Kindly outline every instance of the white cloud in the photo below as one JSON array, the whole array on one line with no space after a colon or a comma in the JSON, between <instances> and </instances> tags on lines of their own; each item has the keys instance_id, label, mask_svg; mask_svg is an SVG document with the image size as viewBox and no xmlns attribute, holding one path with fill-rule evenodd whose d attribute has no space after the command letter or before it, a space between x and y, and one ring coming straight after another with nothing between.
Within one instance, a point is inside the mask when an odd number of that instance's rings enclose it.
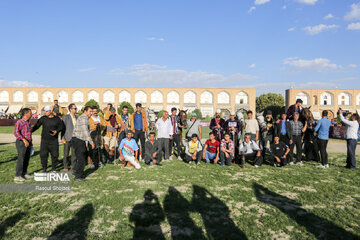
<instances>
[{"instance_id":1,"label":"white cloud","mask_svg":"<svg viewBox=\"0 0 360 240\"><path fill-rule=\"evenodd\" d=\"M351 5L351 11L347 13L344 17L344 19L348 21L355 20L359 20L360 18L360 2L356 4L355 3Z\"/></svg>"},{"instance_id":2,"label":"white cloud","mask_svg":"<svg viewBox=\"0 0 360 240\"><path fill-rule=\"evenodd\" d=\"M249 65L249 68L255 68L256 66L256 64L252 63L254 64Z\"/></svg>"},{"instance_id":3,"label":"white cloud","mask_svg":"<svg viewBox=\"0 0 360 240\"><path fill-rule=\"evenodd\" d=\"M334 16L330 13L324 17L324 20L328 20L329 19L334 18Z\"/></svg>"},{"instance_id":4,"label":"white cloud","mask_svg":"<svg viewBox=\"0 0 360 240\"><path fill-rule=\"evenodd\" d=\"M358 23L352 23L347 26L347 29L350 30L360 30L360 22L356 22Z\"/></svg>"},{"instance_id":5,"label":"white cloud","mask_svg":"<svg viewBox=\"0 0 360 240\"><path fill-rule=\"evenodd\" d=\"M120 76L125 75L125 71L123 69L119 68L115 68L110 70L109 71L108 73L112 75L116 75Z\"/></svg>"},{"instance_id":6,"label":"white cloud","mask_svg":"<svg viewBox=\"0 0 360 240\"><path fill-rule=\"evenodd\" d=\"M287 8L286 4L285 6L284 4L282 7L283 10L286 10Z\"/></svg>"},{"instance_id":7,"label":"white cloud","mask_svg":"<svg viewBox=\"0 0 360 240\"><path fill-rule=\"evenodd\" d=\"M348 67L351 68L357 68L357 65L355 64L349 64Z\"/></svg>"},{"instance_id":8,"label":"white cloud","mask_svg":"<svg viewBox=\"0 0 360 240\"><path fill-rule=\"evenodd\" d=\"M335 64L330 62L330 60L325 58L318 58L310 60L307 60L295 58L288 58L284 60L284 64L295 67L296 69L301 70L312 70L321 71L327 69L334 69L341 68L341 66Z\"/></svg>"},{"instance_id":9,"label":"white cloud","mask_svg":"<svg viewBox=\"0 0 360 240\"><path fill-rule=\"evenodd\" d=\"M148 39L146 40L153 41L163 41L166 39L164 38L159 38L153 37L149 37L145 39Z\"/></svg>"},{"instance_id":10,"label":"white cloud","mask_svg":"<svg viewBox=\"0 0 360 240\"><path fill-rule=\"evenodd\" d=\"M297 2L309 5L313 5L319 0L296 0L296 2Z\"/></svg>"},{"instance_id":11,"label":"white cloud","mask_svg":"<svg viewBox=\"0 0 360 240\"><path fill-rule=\"evenodd\" d=\"M257 7L252 6L248 11L249 15L250 14L257 9L255 8Z\"/></svg>"},{"instance_id":12,"label":"white cloud","mask_svg":"<svg viewBox=\"0 0 360 240\"><path fill-rule=\"evenodd\" d=\"M255 0L254 4L257 5L262 5L266 3L272 1L270 0Z\"/></svg>"},{"instance_id":13,"label":"white cloud","mask_svg":"<svg viewBox=\"0 0 360 240\"><path fill-rule=\"evenodd\" d=\"M38 83L33 83L26 81L14 81L4 80L0 80L0 87L46 87L45 85L37 84Z\"/></svg>"},{"instance_id":14,"label":"white cloud","mask_svg":"<svg viewBox=\"0 0 360 240\"><path fill-rule=\"evenodd\" d=\"M333 29L339 28L339 26L334 24L332 25L318 24L320 25L312 26L308 26L303 29L309 33L307 34L314 35L321 33L321 32Z\"/></svg>"},{"instance_id":15,"label":"white cloud","mask_svg":"<svg viewBox=\"0 0 360 240\"><path fill-rule=\"evenodd\" d=\"M83 69L78 69L78 72L87 72L92 71L97 69L95 68L81 68Z\"/></svg>"},{"instance_id":16,"label":"white cloud","mask_svg":"<svg viewBox=\"0 0 360 240\"><path fill-rule=\"evenodd\" d=\"M147 69L154 69L152 68L159 69L164 69L168 67L164 65L148 64L138 64L134 65L130 68L138 70Z\"/></svg>"},{"instance_id":17,"label":"white cloud","mask_svg":"<svg viewBox=\"0 0 360 240\"><path fill-rule=\"evenodd\" d=\"M293 28L289 28L288 31L291 32L296 30L296 27L291 27Z\"/></svg>"}]
</instances>

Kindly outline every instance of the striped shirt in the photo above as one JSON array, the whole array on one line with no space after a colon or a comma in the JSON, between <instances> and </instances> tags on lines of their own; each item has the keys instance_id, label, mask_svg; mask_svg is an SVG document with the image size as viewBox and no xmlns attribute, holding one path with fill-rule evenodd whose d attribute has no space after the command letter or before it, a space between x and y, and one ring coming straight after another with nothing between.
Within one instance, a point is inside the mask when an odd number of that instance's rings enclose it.
<instances>
[{"instance_id":1,"label":"striped shirt","mask_svg":"<svg viewBox=\"0 0 360 240\"><path fill-rule=\"evenodd\" d=\"M16 138L16 139L21 140L25 138L26 140L31 141L32 141L32 128L29 120L27 120L23 118L22 118L16 122L14 130L14 134Z\"/></svg>"},{"instance_id":2,"label":"striped shirt","mask_svg":"<svg viewBox=\"0 0 360 240\"><path fill-rule=\"evenodd\" d=\"M299 136L302 134L303 125L302 122L298 121L297 122L293 121L290 121L292 129L292 135Z\"/></svg>"},{"instance_id":3,"label":"striped shirt","mask_svg":"<svg viewBox=\"0 0 360 240\"><path fill-rule=\"evenodd\" d=\"M90 125L89 122L88 117L84 114L82 114L82 115L78 117L75 125L74 128L72 136L89 143L92 144L93 144L92 138L91 138L89 130Z\"/></svg>"}]
</instances>

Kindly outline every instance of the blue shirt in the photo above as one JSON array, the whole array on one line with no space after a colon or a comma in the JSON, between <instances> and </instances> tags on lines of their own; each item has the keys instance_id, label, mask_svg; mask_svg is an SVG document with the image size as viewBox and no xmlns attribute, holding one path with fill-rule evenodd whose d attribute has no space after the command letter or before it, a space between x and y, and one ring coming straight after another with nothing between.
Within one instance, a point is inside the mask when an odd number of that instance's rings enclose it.
<instances>
[{"instance_id":1,"label":"blue shirt","mask_svg":"<svg viewBox=\"0 0 360 240\"><path fill-rule=\"evenodd\" d=\"M141 111L140 113L135 112L134 117L134 126L136 130L142 130L143 128L142 115Z\"/></svg>"},{"instance_id":2,"label":"blue shirt","mask_svg":"<svg viewBox=\"0 0 360 240\"><path fill-rule=\"evenodd\" d=\"M314 130L316 132L318 132L318 138L324 140L328 140L329 138L329 131L331 124L330 120L329 120L325 117L324 117L320 120L319 120Z\"/></svg>"},{"instance_id":3,"label":"blue shirt","mask_svg":"<svg viewBox=\"0 0 360 240\"><path fill-rule=\"evenodd\" d=\"M129 156L131 157L135 156L135 152L140 149L139 148L134 138L132 138L129 142L126 137L125 139L122 140L119 147L119 150L121 150L123 155L125 156Z\"/></svg>"},{"instance_id":4,"label":"blue shirt","mask_svg":"<svg viewBox=\"0 0 360 240\"><path fill-rule=\"evenodd\" d=\"M286 121L282 121L281 135L286 135L287 131L286 130Z\"/></svg>"}]
</instances>

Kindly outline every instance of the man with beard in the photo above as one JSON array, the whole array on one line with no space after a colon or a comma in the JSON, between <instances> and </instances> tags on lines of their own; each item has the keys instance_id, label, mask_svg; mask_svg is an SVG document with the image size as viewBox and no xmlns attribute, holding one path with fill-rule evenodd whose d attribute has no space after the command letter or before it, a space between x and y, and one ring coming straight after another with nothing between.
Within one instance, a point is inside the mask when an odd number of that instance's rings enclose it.
<instances>
[{"instance_id":1,"label":"man with beard","mask_svg":"<svg viewBox=\"0 0 360 240\"><path fill-rule=\"evenodd\" d=\"M48 158L49 152L52 159L52 171L56 173L56 166L58 162L59 150L58 134L63 130L64 126L62 120L54 114L53 109L50 105L44 106L45 115L39 119L34 127L33 126L32 132L34 132L42 126L41 140L40 151L40 155L43 172L46 172L47 168Z\"/></svg>"},{"instance_id":2,"label":"man with beard","mask_svg":"<svg viewBox=\"0 0 360 240\"><path fill-rule=\"evenodd\" d=\"M98 166L102 167L104 165L102 161L100 159L102 158L101 154L102 140L101 131L105 129L106 125L105 121L102 117L98 115L98 109L96 106L92 106L94 107L91 107L92 111L92 115L89 119L90 129L89 127L90 133L90 135L95 145L95 148L93 149L90 148L89 151L88 164L90 169L93 169Z\"/></svg>"},{"instance_id":3,"label":"man with beard","mask_svg":"<svg viewBox=\"0 0 360 240\"><path fill-rule=\"evenodd\" d=\"M236 115L235 111L232 111L230 114L230 119L228 119L225 123L225 128L226 132L231 136L229 137L233 140L235 147L235 156L237 156L239 152L238 150L239 136L239 132L240 134L243 128L242 124L239 120L235 119L235 115Z\"/></svg>"},{"instance_id":4,"label":"man with beard","mask_svg":"<svg viewBox=\"0 0 360 240\"><path fill-rule=\"evenodd\" d=\"M221 111L219 108L216 112L215 118L212 119L210 123L210 128L216 137L216 138L220 142L223 137L224 132L225 128L225 121L222 117L221 119Z\"/></svg>"},{"instance_id":5,"label":"man with beard","mask_svg":"<svg viewBox=\"0 0 360 240\"><path fill-rule=\"evenodd\" d=\"M104 137L104 153L106 158L108 158L108 163L113 164L115 151L117 146L118 134L118 129L121 124L120 118L116 113L115 107L111 107L109 111L106 112L104 117L106 125L106 133Z\"/></svg>"}]
</instances>

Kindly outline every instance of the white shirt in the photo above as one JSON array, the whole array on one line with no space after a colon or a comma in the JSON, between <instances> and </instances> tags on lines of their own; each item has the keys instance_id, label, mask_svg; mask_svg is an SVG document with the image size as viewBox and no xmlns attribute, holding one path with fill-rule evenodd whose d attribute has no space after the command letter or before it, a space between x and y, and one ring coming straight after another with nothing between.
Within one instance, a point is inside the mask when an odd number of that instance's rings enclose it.
<instances>
[{"instance_id":1,"label":"white shirt","mask_svg":"<svg viewBox=\"0 0 360 240\"><path fill-rule=\"evenodd\" d=\"M245 122L245 133L257 134L256 133L258 130L259 132L259 125L257 120L253 118L254 119L246 119Z\"/></svg>"},{"instance_id":2,"label":"white shirt","mask_svg":"<svg viewBox=\"0 0 360 240\"><path fill-rule=\"evenodd\" d=\"M164 121L163 118L160 118L156 123L156 127L158 131L158 138L170 138L171 135L173 135L173 130L172 126L171 121L169 118Z\"/></svg>"},{"instance_id":3,"label":"white shirt","mask_svg":"<svg viewBox=\"0 0 360 240\"><path fill-rule=\"evenodd\" d=\"M345 136L346 139L358 139L358 134L359 124L356 120L354 121L350 121L344 118L345 117L341 114L340 113L340 118L342 122L346 125L347 125L347 130Z\"/></svg>"},{"instance_id":4,"label":"white shirt","mask_svg":"<svg viewBox=\"0 0 360 240\"><path fill-rule=\"evenodd\" d=\"M248 143L245 142L245 141L241 144L240 145L240 152L244 152L246 154L250 154L254 152L255 151L261 150L260 149L257 144L253 141L251 141Z\"/></svg>"}]
</instances>

